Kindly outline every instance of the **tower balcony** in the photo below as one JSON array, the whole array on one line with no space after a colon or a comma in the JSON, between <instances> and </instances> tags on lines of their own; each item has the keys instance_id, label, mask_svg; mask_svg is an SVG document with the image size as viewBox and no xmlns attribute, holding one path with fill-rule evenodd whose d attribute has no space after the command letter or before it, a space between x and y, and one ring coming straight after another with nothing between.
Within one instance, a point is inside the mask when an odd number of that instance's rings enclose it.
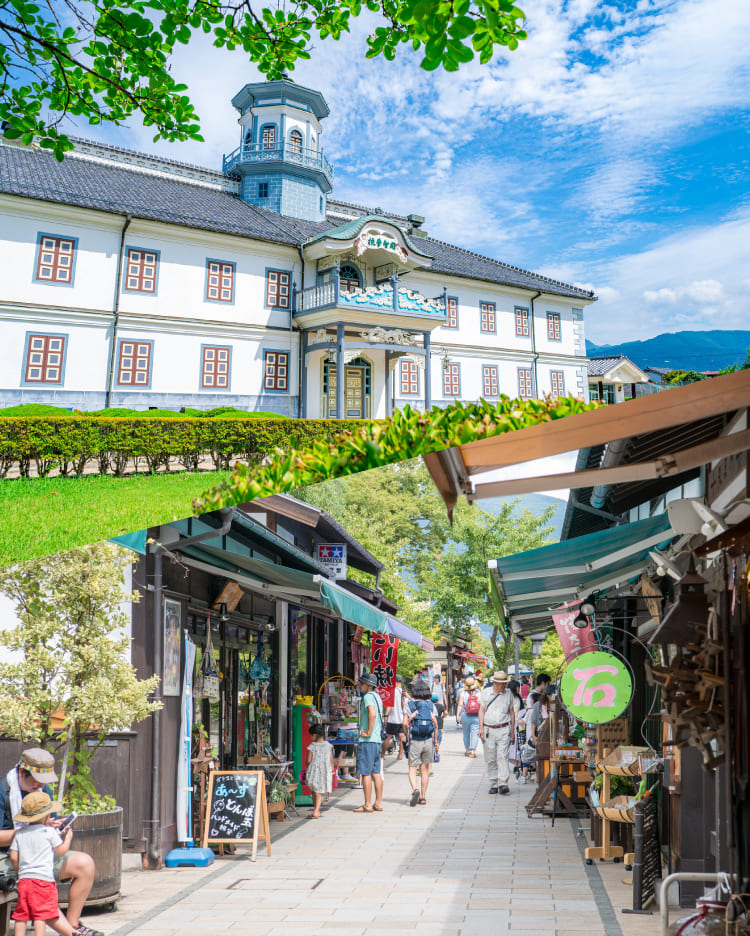
<instances>
[{"instance_id":1,"label":"tower balcony","mask_svg":"<svg viewBox=\"0 0 750 936\"><path fill-rule=\"evenodd\" d=\"M331 187L333 183L334 169L322 152L315 149L292 144L288 140L269 147L260 144L243 144L231 153L223 157L223 173L241 175L237 168L243 165L255 168L262 166L272 170L290 166L309 171L322 173Z\"/></svg>"}]
</instances>

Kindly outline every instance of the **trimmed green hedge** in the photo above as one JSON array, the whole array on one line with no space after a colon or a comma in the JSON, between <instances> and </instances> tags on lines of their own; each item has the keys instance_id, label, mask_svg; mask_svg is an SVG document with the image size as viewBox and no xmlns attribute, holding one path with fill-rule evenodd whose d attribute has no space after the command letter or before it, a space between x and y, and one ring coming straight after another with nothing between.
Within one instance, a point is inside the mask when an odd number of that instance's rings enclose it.
<instances>
[{"instance_id":1,"label":"trimmed green hedge","mask_svg":"<svg viewBox=\"0 0 750 936\"><path fill-rule=\"evenodd\" d=\"M64 476L81 476L89 463L98 462L99 473L122 475L130 461L143 464L150 471L173 467L196 470L201 459L209 454L216 469L227 469L234 460L240 458L255 463L278 448L300 447L305 450L316 441L328 442L343 430L359 428L363 423L358 420L291 420L287 418L260 419L232 418L222 415L218 418L100 417L85 415L37 417L0 417L0 477L5 477L12 468L17 467L21 476L29 477L33 465L38 476L45 477L55 468Z\"/></svg>"}]
</instances>

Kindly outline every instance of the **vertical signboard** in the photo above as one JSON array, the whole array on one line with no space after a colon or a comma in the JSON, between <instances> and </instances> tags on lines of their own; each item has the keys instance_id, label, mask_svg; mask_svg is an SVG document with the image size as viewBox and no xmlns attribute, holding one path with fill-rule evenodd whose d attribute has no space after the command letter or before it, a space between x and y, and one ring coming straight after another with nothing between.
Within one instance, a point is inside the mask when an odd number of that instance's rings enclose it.
<instances>
[{"instance_id":1,"label":"vertical signboard","mask_svg":"<svg viewBox=\"0 0 750 936\"><path fill-rule=\"evenodd\" d=\"M552 616L556 631L566 660L570 659L584 652L597 649L596 640L591 630L590 623L583 628L576 627L573 622L579 611L582 601L576 601L563 605L558 608L553 609Z\"/></svg>"},{"instance_id":2,"label":"vertical signboard","mask_svg":"<svg viewBox=\"0 0 750 936\"><path fill-rule=\"evenodd\" d=\"M371 647L371 673L375 675L378 682L377 690L385 707L394 706L394 700L396 681L396 672L398 652L398 639L392 635L377 634L372 636Z\"/></svg>"}]
</instances>

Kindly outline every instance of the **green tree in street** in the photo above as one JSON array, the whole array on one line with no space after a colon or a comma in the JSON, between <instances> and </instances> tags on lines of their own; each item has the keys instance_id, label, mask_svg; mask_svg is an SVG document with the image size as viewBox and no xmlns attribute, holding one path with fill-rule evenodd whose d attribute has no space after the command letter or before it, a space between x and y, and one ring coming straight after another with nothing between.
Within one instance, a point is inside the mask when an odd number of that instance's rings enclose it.
<instances>
[{"instance_id":1,"label":"green tree in street","mask_svg":"<svg viewBox=\"0 0 750 936\"><path fill-rule=\"evenodd\" d=\"M544 545L551 510L538 517L527 511L514 515L515 503L505 504L494 514L464 503L457 504L451 528L443 503L421 461L415 460L296 490L295 495L329 512L386 567L380 583L386 595L401 606L400 617L434 640L441 635L467 640L475 651L494 655L496 664L504 667L512 657L513 643L488 598L488 559ZM421 663L420 650L402 644L409 663ZM493 630L489 645L477 627L482 623ZM351 569L351 576L364 580L361 574ZM408 675L412 670L400 667Z\"/></svg>"},{"instance_id":2,"label":"green tree in street","mask_svg":"<svg viewBox=\"0 0 750 936\"><path fill-rule=\"evenodd\" d=\"M171 76L171 56L177 46L189 44L196 32L211 35L214 45L229 50L240 49L271 80L283 77L301 59L309 59L315 39L338 38L349 31L351 20L368 11L378 19L367 41L367 58L382 55L390 61L403 43L422 55L422 68L454 70L477 55L482 63L490 61L497 46L513 49L525 38L523 13L511 0L287 0L283 2L257 0L47 0L43 5L30 0L0 0L0 68L0 119L7 122L6 136L31 144L35 136L61 160L72 144L57 128L64 115L78 116L92 124L121 122L136 113L165 140L201 139L198 117L183 85Z\"/></svg>"},{"instance_id":3,"label":"green tree in street","mask_svg":"<svg viewBox=\"0 0 750 936\"><path fill-rule=\"evenodd\" d=\"M490 601L488 590L488 561L545 545L550 531L548 524L553 512L551 508L539 516L527 511L515 514L516 503L505 502L495 514L464 504L458 505L442 554L433 557L433 562L423 565L418 592L422 597L430 596L433 613L448 624L452 636L466 638L477 623L491 628L491 643L496 666L504 668L513 660L514 650L513 637Z\"/></svg>"},{"instance_id":4,"label":"green tree in street","mask_svg":"<svg viewBox=\"0 0 750 936\"><path fill-rule=\"evenodd\" d=\"M129 660L130 640L123 631L128 622L122 603L139 598L123 591L123 571L131 556L128 550L105 542L0 570L0 592L13 601L18 619L17 627L0 632L0 645L10 650L13 661L0 664L0 709L3 713L3 733L6 737L36 742L62 757L61 786L67 786L65 805L79 812L90 812L99 805L113 805L106 796L98 799L90 776L90 759L110 731L129 728L132 723L142 720L162 704L148 700L159 678L139 679Z\"/></svg>"}]
</instances>

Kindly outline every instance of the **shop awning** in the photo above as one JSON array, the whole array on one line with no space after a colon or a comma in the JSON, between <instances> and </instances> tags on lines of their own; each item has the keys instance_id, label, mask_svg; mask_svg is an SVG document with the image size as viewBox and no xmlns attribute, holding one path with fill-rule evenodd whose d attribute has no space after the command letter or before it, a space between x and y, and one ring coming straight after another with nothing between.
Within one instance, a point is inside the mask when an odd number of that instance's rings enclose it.
<instances>
[{"instance_id":1,"label":"shop awning","mask_svg":"<svg viewBox=\"0 0 750 936\"><path fill-rule=\"evenodd\" d=\"M649 559L649 550L666 545L676 535L670 524L668 514L664 514L490 561L490 596L499 611L506 613L515 634L526 634L552 627L549 608L631 580L638 576Z\"/></svg>"},{"instance_id":2,"label":"shop awning","mask_svg":"<svg viewBox=\"0 0 750 936\"><path fill-rule=\"evenodd\" d=\"M434 652L434 643L419 632L402 621L390 615L388 617L388 623L391 633L400 640L404 640L422 648L429 652Z\"/></svg>"},{"instance_id":3,"label":"shop awning","mask_svg":"<svg viewBox=\"0 0 750 936\"><path fill-rule=\"evenodd\" d=\"M462 493L470 500L567 488L576 489L590 486L675 477L686 471L750 448L750 430L725 436L719 427L711 438L700 437L700 445L690 441L689 434L675 436L676 447L658 453L658 457L649 457L645 451L643 461L547 476L499 481L477 481L476 476L497 469L646 434L656 433L730 413L750 405L750 370L745 370L529 427L426 455L425 462L450 514Z\"/></svg>"},{"instance_id":4,"label":"shop awning","mask_svg":"<svg viewBox=\"0 0 750 936\"><path fill-rule=\"evenodd\" d=\"M184 555L188 564L206 571L226 573L248 589L307 607L314 611L324 611L374 633L395 635L424 649L424 639L420 633L392 616L376 608L325 577L202 543L184 549Z\"/></svg>"}]
</instances>

